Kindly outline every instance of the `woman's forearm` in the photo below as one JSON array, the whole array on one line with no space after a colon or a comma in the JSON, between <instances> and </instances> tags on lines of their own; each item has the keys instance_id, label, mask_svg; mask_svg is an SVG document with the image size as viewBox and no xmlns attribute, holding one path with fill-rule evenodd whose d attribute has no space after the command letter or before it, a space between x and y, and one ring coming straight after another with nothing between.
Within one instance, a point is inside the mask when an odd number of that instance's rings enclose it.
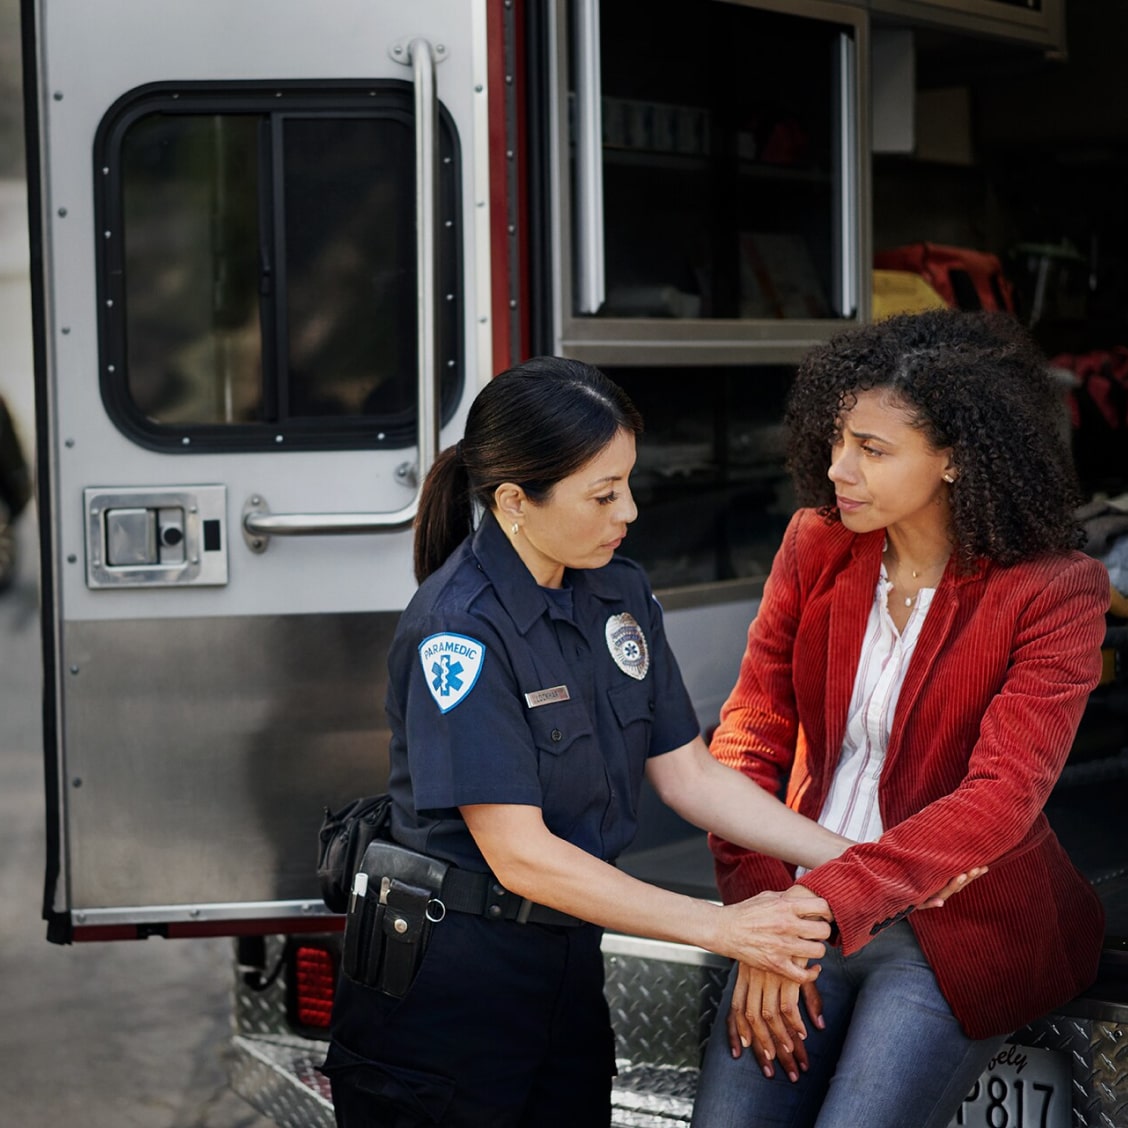
<instances>
[{"instance_id":1,"label":"woman's forearm","mask_svg":"<svg viewBox=\"0 0 1128 1128\"><path fill-rule=\"evenodd\" d=\"M700 737L686 746L649 760L647 774L663 801L688 821L735 844L789 863L811 868L837 857L854 843L795 812L744 775L715 761Z\"/></svg>"}]
</instances>

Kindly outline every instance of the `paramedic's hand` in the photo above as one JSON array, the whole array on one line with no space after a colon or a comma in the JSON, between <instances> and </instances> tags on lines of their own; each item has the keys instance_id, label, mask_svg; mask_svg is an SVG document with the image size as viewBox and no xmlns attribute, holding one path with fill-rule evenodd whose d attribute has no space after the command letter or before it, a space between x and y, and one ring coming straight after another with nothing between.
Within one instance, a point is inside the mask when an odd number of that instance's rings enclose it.
<instances>
[{"instance_id":1,"label":"paramedic's hand","mask_svg":"<svg viewBox=\"0 0 1128 1128\"><path fill-rule=\"evenodd\" d=\"M813 980L819 969L806 967L807 960L820 958L826 951L822 942L830 936L830 909L826 901L806 891L797 892L794 888L786 893L770 891L723 908L725 934L716 950L741 962L797 982Z\"/></svg>"},{"instance_id":2,"label":"paramedic's hand","mask_svg":"<svg viewBox=\"0 0 1128 1128\"><path fill-rule=\"evenodd\" d=\"M746 1047L753 1052L764 1075L770 1079L775 1074L775 1059L792 1082L797 1081L800 1073L809 1067L805 1044L807 1032L799 1006L800 993L810 1021L821 1030L825 1027L820 995L814 982L799 983L740 963L727 1022L728 1037L733 1058L738 1058Z\"/></svg>"}]
</instances>

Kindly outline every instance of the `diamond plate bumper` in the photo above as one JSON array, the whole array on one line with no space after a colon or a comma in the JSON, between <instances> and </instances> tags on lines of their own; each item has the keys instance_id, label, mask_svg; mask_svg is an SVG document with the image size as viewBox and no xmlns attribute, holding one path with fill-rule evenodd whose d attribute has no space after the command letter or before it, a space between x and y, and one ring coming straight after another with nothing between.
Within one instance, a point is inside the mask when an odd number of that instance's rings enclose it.
<instances>
[{"instance_id":1,"label":"diamond plate bumper","mask_svg":"<svg viewBox=\"0 0 1128 1128\"><path fill-rule=\"evenodd\" d=\"M703 951L679 945L610 934L604 937L607 994L616 1035L619 1073L613 1088L613 1128L660 1128L688 1124L696 1088L698 1067L727 971L727 961ZM253 990L238 977L232 1087L262 1113L284 1128L334 1128L328 1081L316 1069L324 1058L325 1042L293 1036L287 1028L284 975L280 974L263 990ZM1128 1003L1093 993L1017 1032L1011 1040L1016 1043L1068 1054L1073 1070L1073 1124L1079 1128L1124 1128L1128 1123ZM282 955L281 938L269 939L268 967Z\"/></svg>"}]
</instances>

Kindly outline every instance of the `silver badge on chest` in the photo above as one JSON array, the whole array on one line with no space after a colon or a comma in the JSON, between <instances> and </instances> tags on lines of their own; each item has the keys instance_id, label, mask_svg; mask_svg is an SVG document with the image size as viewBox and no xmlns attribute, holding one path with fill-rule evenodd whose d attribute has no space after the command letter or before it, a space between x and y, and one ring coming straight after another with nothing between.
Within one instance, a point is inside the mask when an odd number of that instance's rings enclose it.
<instances>
[{"instance_id":1,"label":"silver badge on chest","mask_svg":"<svg viewBox=\"0 0 1128 1128\"><path fill-rule=\"evenodd\" d=\"M624 612L608 618L605 629L606 640L610 654L617 667L626 674L641 681L648 673L650 660L647 641L641 627L631 614Z\"/></svg>"}]
</instances>

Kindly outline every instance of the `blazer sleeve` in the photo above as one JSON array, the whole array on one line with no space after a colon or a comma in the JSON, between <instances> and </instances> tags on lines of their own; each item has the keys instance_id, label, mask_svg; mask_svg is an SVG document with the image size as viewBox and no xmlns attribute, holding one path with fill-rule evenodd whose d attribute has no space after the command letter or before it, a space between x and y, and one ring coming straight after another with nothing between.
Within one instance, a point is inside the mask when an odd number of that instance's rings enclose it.
<instances>
[{"instance_id":1,"label":"blazer sleeve","mask_svg":"<svg viewBox=\"0 0 1128 1128\"><path fill-rule=\"evenodd\" d=\"M798 728L797 712L792 677L792 654L801 606L797 543L803 511L792 517L772 566L757 614L751 625L736 685L722 708L720 723L710 743L710 752L721 762L742 772L775 797L780 797L795 756ZM794 883L794 867L762 854L750 852L711 834L708 841L714 854L717 885L726 904L742 900L766 889L785 890Z\"/></svg>"},{"instance_id":2,"label":"blazer sleeve","mask_svg":"<svg viewBox=\"0 0 1128 1128\"><path fill-rule=\"evenodd\" d=\"M1107 572L1095 559L1075 557L1045 584L1017 616L1006 679L984 713L963 780L953 791L887 829L877 841L858 845L806 874L801 884L827 899L833 908L844 953L856 951L883 928L906 915L957 874L982 863L990 865L1025 842L1065 764L1089 694L1099 679L1105 613L1109 593ZM895 770L882 780L882 789L897 787L898 774L920 769L909 749L903 749ZM960 677L976 678L975 669L965 669L933 688L957 700Z\"/></svg>"}]
</instances>

